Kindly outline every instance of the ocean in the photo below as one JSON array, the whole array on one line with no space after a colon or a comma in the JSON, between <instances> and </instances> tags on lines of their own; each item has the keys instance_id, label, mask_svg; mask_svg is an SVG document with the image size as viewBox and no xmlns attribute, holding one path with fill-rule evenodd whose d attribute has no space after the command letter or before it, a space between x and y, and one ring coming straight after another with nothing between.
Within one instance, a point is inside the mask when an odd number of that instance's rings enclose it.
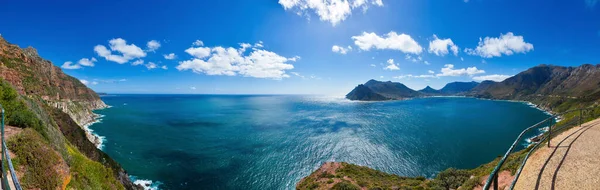
<instances>
[{"instance_id":1,"label":"ocean","mask_svg":"<svg viewBox=\"0 0 600 190\"><path fill-rule=\"evenodd\" d=\"M147 188L174 189L294 189L297 182L327 161L342 161L366 166L398 175L434 177L436 173L449 167L462 168L473 168L490 161L503 154L522 130L549 116L545 113L525 103L487 100L459 97L437 97L385 102L356 102L334 97L289 95L108 95L101 98L112 107L95 112L104 116L100 121L88 127L104 139L102 149L123 166L137 183L152 184Z\"/></svg>"}]
</instances>

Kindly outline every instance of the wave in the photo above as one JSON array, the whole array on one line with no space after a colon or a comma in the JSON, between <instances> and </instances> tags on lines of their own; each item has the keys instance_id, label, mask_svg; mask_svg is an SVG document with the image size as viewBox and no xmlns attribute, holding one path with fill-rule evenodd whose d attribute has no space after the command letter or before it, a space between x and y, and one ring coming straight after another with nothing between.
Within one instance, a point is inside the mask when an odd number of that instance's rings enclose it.
<instances>
[{"instance_id":1,"label":"wave","mask_svg":"<svg viewBox=\"0 0 600 190\"><path fill-rule=\"evenodd\" d=\"M158 190L160 185L163 184L159 181L154 181L146 179L138 179L138 177L136 176L130 175L131 182L132 180L135 185L141 185L144 189L145 190Z\"/></svg>"},{"instance_id":2,"label":"wave","mask_svg":"<svg viewBox=\"0 0 600 190\"><path fill-rule=\"evenodd\" d=\"M97 123L101 123L102 121L101 117L102 119L106 115L96 114L96 120L85 125L83 127L87 134L91 135L94 138L92 139L97 139L97 141L92 141L92 143L96 144L96 147L101 150L102 150L104 146L104 142L106 141L106 137L105 136L101 136L94 132L94 130L89 127Z\"/></svg>"}]
</instances>

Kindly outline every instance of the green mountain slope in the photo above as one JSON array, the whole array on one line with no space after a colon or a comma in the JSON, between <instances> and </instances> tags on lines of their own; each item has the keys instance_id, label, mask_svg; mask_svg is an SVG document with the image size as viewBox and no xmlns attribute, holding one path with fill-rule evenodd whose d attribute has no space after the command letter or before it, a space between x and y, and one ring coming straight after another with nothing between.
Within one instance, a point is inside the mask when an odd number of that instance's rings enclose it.
<instances>
[{"instance_id":1,"label":"green mountain slope","mask_svg":"<svg viewBox=\"0 0 600 190\"><path fill-rule=\"evenodd\" d=\"M9 149L15 154L14 162L22 184L27 189L59 189L63 188L80 189L137 189L142 188L134 185L120 165L103 152L97 149L81 126L95 120L97 116L91 111L106 106L95 92L88 88L78 80L63 73L61 69L55 66L50 62L41 58L33 48L22 49L15 45L9 43L0 36L0 102L5 107L7 125L24 129L8 140Z\"/></svg>"}]
</instances>

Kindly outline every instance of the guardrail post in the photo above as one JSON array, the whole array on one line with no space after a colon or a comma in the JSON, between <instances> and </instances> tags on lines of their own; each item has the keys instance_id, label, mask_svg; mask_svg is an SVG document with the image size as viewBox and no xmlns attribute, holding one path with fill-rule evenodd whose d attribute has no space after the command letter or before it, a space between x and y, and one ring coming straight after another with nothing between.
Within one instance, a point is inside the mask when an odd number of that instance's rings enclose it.
<instances>
[{"instance_id":1,"label":"guardrail post","mask_svg":"<svg viewBox=\"0 0 600 190\"><path fill-rule=\"evenodd\" d=\"M2 189L10 189L9 185L8 184L7 175L5 165L4 163L6 162L6 150L4 144L4 131L5 133L4 126L5 128L4 122L4 118L5 112L3 108L1 110L1 133L2 157L1 163L2 175Z\"/></svg>"},{"instance_id":2,"label":"guardrail post","mask_svg":"<svg viewBox=\"0 0 600 190\"><path fill-rule=\"evenodd\" d=\"M579 121L579 125L581 128L583 121L582 117L583 113L582 115L583 112L583 109L580 109Z\"/></svg>"},{"instance_id":3,"label":"guardrail post","mask_svg":"<svg viewBox=\"0 0 600 190\"><path fill-rule=\"evenodd\" d=\"M549 132L548 139L547 147L550 147L551 140L552 130L552 120L554 118L549 119L548 134Z\"/></svg>"},{"instance_id":4,"label":"guardrail post","mask_svg":"<svg viewBox=\"0 0 600 190\"><path fill-rule=\"evenodd\" d=\"M498 190L498 174L497 172L494 176L494 183L493 181L494 186L494 190Z\"/></svg>"}]
</instances>

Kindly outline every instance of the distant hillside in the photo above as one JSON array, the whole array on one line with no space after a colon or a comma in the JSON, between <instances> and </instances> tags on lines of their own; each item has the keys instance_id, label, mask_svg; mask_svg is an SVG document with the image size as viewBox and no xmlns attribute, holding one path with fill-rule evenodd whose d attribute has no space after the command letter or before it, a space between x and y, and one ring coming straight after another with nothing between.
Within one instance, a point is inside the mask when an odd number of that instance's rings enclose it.
<instances>
[{"instance_id":1,"label":"distant hillside","mask_svg":"<svg viewBox=\"0 0 600 190\"><path fill-rule=\"evenodd\" d=\"M428 86L423 89L419 90L419 92L426 94L436 95L441 93L440 92L439 90L436 90L432 88L429 86Z\"/></svg>"},{"instance_id":2,"label":"distant hillside","mask_svg":"<svg viewBox=\"0 0 600 190\"><path fill-rule=\"evenodd\" d=\"M446 84L441 90L440 88L440 93L444 95L461 95L469 92L475 87L480 84L477 82L471 81L473 82L453 82Z\"/></svg>"},{"instance_id":3,"label":"distant hillside","mask_svg":"<svg viewBox=\"0 0 600 190\"><path fill-rule=\"evenodd\" d=\"M401 83L388 81L384 82L374 80L370 80L363 85L358 86L345 96L346 98L352 100L374 101L381 100L397 100L421 96L422 94L407 87Z\"/></svg>"},{"instance_id":4,"label":"distant hillside","mask_svg":"<svg viewBox=\"0 0 600 190\"><path fill-rule=\"evenodd\" d=\"M594 65L587 64L577 67L567 67L548 65L541 65L531 68L501 82L487 82L475 88L470 94L477 97L497 99L526 100L531 101L550 109L558 108L558 110L562 110L584 103L594 102L600 99L600 65Z\"/></svg>"},{"instance_id":5,"label":"distant hillside","mask_svg":"<svg viewBox=\"0 0 600 190\"><path fill-rule=\"evenodd\" d=\"M346 98L352 100L370 101L391 100L399 100L408 98L432 96L445 95L462 95L469 94L470 91L480 83L475 82L455 82L449 83L439 90L436 90L428 86L425 88L418 91L409 88L403 84L398 82L392 82L390 81L384 82L371 79L364 84L359 85L346 95Z\"/></svg>"}]
</instances>

